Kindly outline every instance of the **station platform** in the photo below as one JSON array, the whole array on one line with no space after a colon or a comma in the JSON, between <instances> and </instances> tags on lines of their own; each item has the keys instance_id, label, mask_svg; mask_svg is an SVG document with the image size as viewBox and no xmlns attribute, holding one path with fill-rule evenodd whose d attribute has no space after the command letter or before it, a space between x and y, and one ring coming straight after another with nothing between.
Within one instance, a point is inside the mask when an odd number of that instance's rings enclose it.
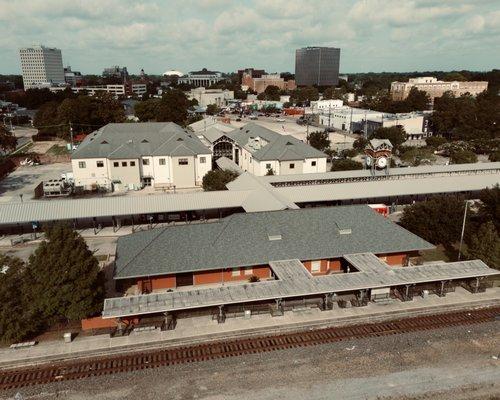
<instances>
[{"instance_id":1,"label":"station platform","mask_svg":"<svg viewBox=\"0 0 500 400\"><path fill-rule=\"evenodd\" d=\"M324 311L317 309L298 309L286 312L281 316L274 317L269 314L252 315L248 320L243 317L227 318L225 323L219 324L209 316L195 317L184 319L178 319L176 329L168 331L154 330L150 331L134 332L127 336L110 338L110 335L99 335L88 337L76 337L70 344L60 340L43 342L32 347L14 349L0 348L0 368L29 365L50 361L119 353L126 351L138 351L163 347L186 345L200 342L229 339L237 337L281 333L298 330L376 322L413 316L492 306L500 306L500 287L488 288L486 292L473 294L458 286L455 292L448 293L444 298L432 295L426 298L416 297L412 301L404 302L394 300L386 304L381 304L370 302L367 306L342 309L336 307L332 310Z\"/></svg>"}]
</instances>

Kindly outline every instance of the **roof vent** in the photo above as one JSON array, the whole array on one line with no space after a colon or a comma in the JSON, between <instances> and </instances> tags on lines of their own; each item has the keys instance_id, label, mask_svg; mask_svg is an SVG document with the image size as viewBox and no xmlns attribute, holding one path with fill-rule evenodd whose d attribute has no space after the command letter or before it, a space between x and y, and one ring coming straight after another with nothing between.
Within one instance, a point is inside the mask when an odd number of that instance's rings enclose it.
<instances>
[{"instance_id":1,"label":"roof vent","mask_svg":"<svg viewBox=\"0 0 500 400\"><path fill-rule=\"evenodd\" d=\"M128 140L127 142L128 144L132 144L133 142L133 140Z\"/></svg>"},{"instance_id":2,"label":"roof vent","mask_svg":"<svg viewBox=\"0 0 500 400\"><path fill-rule=\"evenodd\" d=\"M185 141L183 139L179 137L177 140L178 141Z\"/></svg>"},{"instance_id":3,"label":"roof vent","mask_svg":"<svg viewBox=\"0 0 500 400\"><path fill-rule=\"evenodd\" d=\"M268 235L268 240L271 241L277 241L282 240L282 235L280 234L277 234L273 235Z\"/></svg>"},{"instance_id":4,"label":"roof vent","mask_svg":"<svg viewBox=\"0 0 500 400\"><path fill-rule=\"evenodd\" d=\"M287 142L286 145L293 145L293 143L289 142Z\"/></svg>"},{"instance_id":5,"label":"roof vent","mask_svg":"<svg viewBox=\"0 0 500 400\"><path fill-rule=\"evenodd\" d=\"M352 233L352 229L346 226L342 226L337 222L335 222L336 227L337 226L339 234L342 235L349 235Z\"/></svg>"},{"instance_id":6,"label":"roof vent","mask_svg":"<svg viewBox=\"0 0 500 400\"><path fill-rule=\"evenodd\" d=\"M146 139L144 139L140 142L143 143L148 143L150 142Z\"/></svg>"},{"instance_id":7,"label":"roof vent","mask_svg":"<svg viewBox=\"0 0 500 400\"><path fill-rule=\"evenodd\" d=\"M100 143L103 144L110 144L105 140L104 140ZM92 139L91 138L91 140L92 140Z\"/></svg>"}]
</instances>

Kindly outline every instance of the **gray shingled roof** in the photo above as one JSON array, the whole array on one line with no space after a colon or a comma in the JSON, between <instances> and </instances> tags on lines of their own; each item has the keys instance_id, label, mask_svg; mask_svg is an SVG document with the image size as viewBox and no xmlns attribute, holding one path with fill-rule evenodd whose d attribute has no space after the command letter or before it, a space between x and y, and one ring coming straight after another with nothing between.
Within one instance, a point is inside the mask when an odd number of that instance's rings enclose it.
<instances>
[{"instance_id":1,"label":"gray shingled roof","mask_svg":"<svg viewBox=\"0 0 500 400\"><path fill-rule=\"evenodd\" d=\"M242 147L251 152L254 159L261 161L280 160L280 161L303 160L307 158L327 158L327 155L322 152L290 135L282 135L255 123L249 123L227 134L227 136L231 138ZM250 138L257 138L258 136L269 143L256 151L248 146Z\"/></svg>"},{"instance_id":2,"label":"gray shingled roof","mask_svg":"<svg viewBox=\"0 0 500 400\"><path fill-rule=\"evenodd\" d=\"M400 227L372 210L367 206L345 206L339 207L304 209L241 214L235 214L215 223L177 226L137 233L118 238L115 278L119 279L144 276L152 276L172 273L267 264L271 261L296 258L302 260L330 258L359 252L388 253L434 248L431 244ZM268 240L270 235L281 234L282 240ZM339 234L340 229L351 229L351 234Z\"/></svg>"},{"instance_id":3,"label":"gray shingled roof","mask_svg":"<svg viewBox=\"0 0 500 400\"><path fill-rule=\"evenodd\" d=\"M106 158L113 159L136 158L143 156L186 156L196 154L210 154L210 150L206 148L194 133L188 132L178 125L171 122L159 123L149 122L147 123L115 123L109 124L90 134L77 148L72 155L72 159L95 158Z\"/></svg>"}]
</instances>

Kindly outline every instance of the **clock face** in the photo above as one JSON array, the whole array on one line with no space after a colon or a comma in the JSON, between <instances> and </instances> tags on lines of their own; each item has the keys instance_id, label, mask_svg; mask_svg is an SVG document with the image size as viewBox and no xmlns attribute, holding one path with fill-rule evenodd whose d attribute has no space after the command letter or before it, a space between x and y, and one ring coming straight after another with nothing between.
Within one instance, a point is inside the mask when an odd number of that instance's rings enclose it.
<instances>
[{"instance_id":1,"label":"clock face","mask_svg":"<svg viewBox=\"0 0 500 400\"><path fill-rule=\"evenodd\" d=\"M387 165L387 159L385 157L381 157L377 159L377 167L380 168L385 168Z\"/></svg>"},{"instance_id":2,"label":"clock face","mask_svg":"<svg viewBox=\"0 0 500 400\"><path fill-rule=\"evenodd\" d=\"M369 156L367 156L365 160L365 162L367 166L371 166L372 164L372 158Z\"/></svg>"}]
</instances>

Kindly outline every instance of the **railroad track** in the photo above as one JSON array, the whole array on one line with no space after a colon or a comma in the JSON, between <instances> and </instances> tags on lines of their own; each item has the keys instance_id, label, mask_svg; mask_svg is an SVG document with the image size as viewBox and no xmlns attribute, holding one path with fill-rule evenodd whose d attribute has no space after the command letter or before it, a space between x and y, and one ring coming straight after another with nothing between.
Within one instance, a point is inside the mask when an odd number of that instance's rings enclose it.
<instances>
[{"instance_id":1,"label":"railroad track","mask_svg":"<svg viewBox=\"0 0 500 400\"><path fill-rule=\"evenodd\" d=\"M356 338L383 336L462 325L475 324L492 321L500 314L500 306L467 312L458 312L407 318L393 321L368 324L326 328L309 331L236 339L179 347L151 350L120 355L107 356L71 361L54 363L46 365L0 371L0 390L12 389L21 387L109 374L179 364L203 361L285 349L310 346Z\"/></svg>"}]
</instances>

